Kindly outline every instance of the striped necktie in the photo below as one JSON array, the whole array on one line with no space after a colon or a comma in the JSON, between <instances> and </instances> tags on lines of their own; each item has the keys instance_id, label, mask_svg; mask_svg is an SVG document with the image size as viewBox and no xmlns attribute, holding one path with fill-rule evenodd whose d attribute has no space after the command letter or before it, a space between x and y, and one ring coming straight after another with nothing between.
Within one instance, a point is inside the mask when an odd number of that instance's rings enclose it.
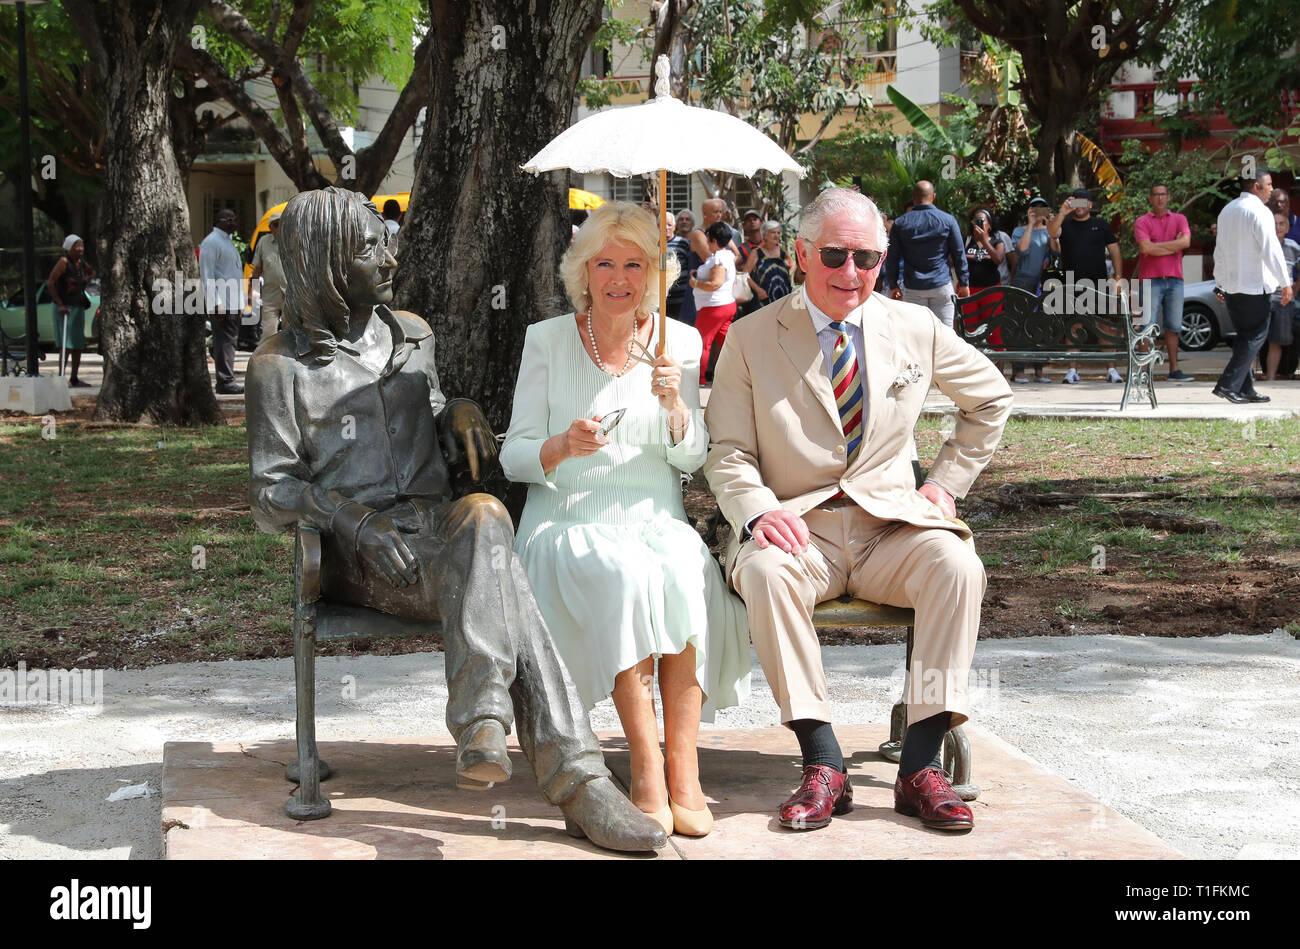
<instances>
[{"instance_id":1,"label":"striped necktie","mask_svg":"<svg viewBox=\"0 0 1300 949\"><path fill-rule=\"evenodd\" d=\"M840 417L842 429L847 441L847 457L850 462L855 459L862 441L863 429L863 393L859 369L854 346L845 323L832 321L828 325L839 334L833 348L831 381Z\"/></svg>"}]
</instances>

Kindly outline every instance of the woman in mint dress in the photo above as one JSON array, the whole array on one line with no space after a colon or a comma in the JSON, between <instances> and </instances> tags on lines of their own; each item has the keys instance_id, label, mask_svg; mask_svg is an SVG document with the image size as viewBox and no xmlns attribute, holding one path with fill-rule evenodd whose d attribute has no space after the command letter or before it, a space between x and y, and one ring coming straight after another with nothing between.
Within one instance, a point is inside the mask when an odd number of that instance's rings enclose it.
<instances>
[{"instance_id":1,"label":"woman in mint dress","mask_svg":"<svg viewBox=\"0 0 1300 949\"><path fill-rule=\"evenodd\" d=\"M636 205L614 201L591 213L560 265L568 292L580 310L529 326L501 461L508 478L530 485L515 544L557 648L587 708L612 695L631 749L632 802L661 822L668 833L707 834L712 820L699 782L696 740L700 719L712 721L715 710L739 704L748 697L750 670L749 639L743 604L727 588L717 564L685 517L680 477L701 467L709 445L697 394L701 337L690 327L668 320L667 352L651 366L629 356L629 342L656 352L658 321L649 308L658 295L658 237L654 217ZM660 750L652 687L655 656L664 713L666 755ZM619 408L626 412L606 437L598 422ZM675 259L670 256L669 284L675 278Z\"/></svg>"}]
</instances>

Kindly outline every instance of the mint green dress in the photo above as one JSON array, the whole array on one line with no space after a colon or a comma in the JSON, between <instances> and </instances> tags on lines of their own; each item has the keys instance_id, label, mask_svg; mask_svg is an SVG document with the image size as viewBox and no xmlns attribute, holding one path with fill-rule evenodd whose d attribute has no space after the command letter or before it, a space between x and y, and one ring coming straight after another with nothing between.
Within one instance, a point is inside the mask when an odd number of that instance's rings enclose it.
<instances>
[{"instance_id":1,"label":"mint green dress","mask_svg":"<svg viewBox=\"0 0 1300 949\"><path fill-rule=\"evenodd\" d=\"M509 479L530 484L515 544L556 647L587 709L612 694L616 674L648 657L681 653L689 643L696 648L696 677L705 695L701 720L711 723L716 710L745 702L750 684L749 632L743 603L727 588L718 565L684 515L681 478L704 464L709 439L699 407L698 374L702 340L692 327L668 320L668 351L682 366L682 399L693 412L685 437L674 446L667 431L667 414L651 393L651 367L637 362L620 378L601 371L586 353L572 313L529 326L515 392L512 418L500 456ZM574 419L602 416L620 407L628 410L604 447L588 457L565 459L549 476L541 469L540 450L545 440L568 429ZM622 356L606 361L621 367Z\"/></svg>"}]
</instances>

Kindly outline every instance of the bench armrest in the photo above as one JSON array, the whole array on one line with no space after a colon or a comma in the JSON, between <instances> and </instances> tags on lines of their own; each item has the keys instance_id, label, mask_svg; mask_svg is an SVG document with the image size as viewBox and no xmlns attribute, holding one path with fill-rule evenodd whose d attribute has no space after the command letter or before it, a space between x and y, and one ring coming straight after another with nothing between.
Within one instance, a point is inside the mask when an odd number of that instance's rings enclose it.
<instances>
[{"instance_id":1,"label":"bench armrest","mask_svg":"<svg viewBox=\"0 0 1300 949\"><path fill-rule=\"evenodd\" d=\"M318 528L305 524L299 524L296 530L294 572L295 605L313 603L320 599L321 583L321 535Z\"/></svg>"}]
</instances>

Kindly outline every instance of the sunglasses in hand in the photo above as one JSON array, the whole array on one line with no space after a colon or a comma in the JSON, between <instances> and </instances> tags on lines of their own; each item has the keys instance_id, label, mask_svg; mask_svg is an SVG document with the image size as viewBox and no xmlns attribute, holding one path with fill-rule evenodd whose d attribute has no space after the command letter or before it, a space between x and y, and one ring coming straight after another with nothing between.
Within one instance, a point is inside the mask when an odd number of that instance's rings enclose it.
<instances>
[{"instance_id":1,"label":"sunglasses in hand","mask_svg":"<svg viewBox=\"0 0 1300 949\"><path fill-rule=\"evenodd\" d=\"M822 264L831 269L837 269L843 266L851 253L856 269L861 270L869 270L877 265L883 256L882 251L862 249L852 250L836 247L817 247Z\"/></svg>"}]
</instances>

